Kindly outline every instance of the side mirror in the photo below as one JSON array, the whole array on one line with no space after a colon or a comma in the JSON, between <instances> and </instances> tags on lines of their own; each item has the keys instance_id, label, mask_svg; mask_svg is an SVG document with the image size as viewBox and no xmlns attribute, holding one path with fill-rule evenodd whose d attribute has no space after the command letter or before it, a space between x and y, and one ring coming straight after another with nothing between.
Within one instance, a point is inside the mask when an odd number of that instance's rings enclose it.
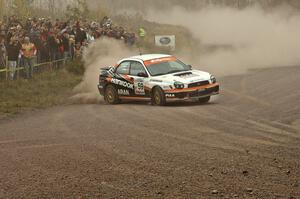
<instances>
[{"instance_id":1,"label":"side mirror","mask_svg":"<svg viewBox=\"0 0 300 199\"><path fill-rule=\"evenodd\" d=\"M148 77L148 74L144 72L141 72L136 75L139 77Z\"/></svg>"},{"instance_id":2,"label":"side mirror","mask_svg":"<svg viewBox=\"0 0 300 199\"><path fill-rule=\"evenodd\" d=\"M192 65L187 65L190 70L192 70Z\"/></svg>"}]
</instances>

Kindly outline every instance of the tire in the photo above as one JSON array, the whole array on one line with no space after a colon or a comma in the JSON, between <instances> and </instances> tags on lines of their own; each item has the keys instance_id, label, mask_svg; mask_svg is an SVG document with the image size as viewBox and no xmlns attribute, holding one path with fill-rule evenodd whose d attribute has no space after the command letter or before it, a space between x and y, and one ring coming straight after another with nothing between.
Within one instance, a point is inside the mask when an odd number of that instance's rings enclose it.
<instances>
[{"instance_id":1,"label":"tire","mask_svg":"<svg viewBox=\"0 0 300 199\"><path fill-rule=\"evenodd\" d=\"M160 87L156 87L153 89L152 96L152 105L157 106L165 106L166 104L166 100L164 92Z\"/></svg>"},{"instance_id":2,"label":"tire","mask_svg":"<svg viewBox=\"0 0 300 199\"><path fill-rule=\"evenodd\" d=\"M104 97L106 103L111 104L118 104L120 101L118 93L116 89L113 85L108 85L105 90Z\"/></svg>"},{"instance_id":3,"label":"tire","mask_svg":"<svg viewBox=\"0 0 300 199\"><path fill-rule=\"evenodd\" d=\"M209 96L210 97L200 98L199 100L200 105L201 104L205 104L209 102L211 97Z\"/></svg>"}]
</instances>

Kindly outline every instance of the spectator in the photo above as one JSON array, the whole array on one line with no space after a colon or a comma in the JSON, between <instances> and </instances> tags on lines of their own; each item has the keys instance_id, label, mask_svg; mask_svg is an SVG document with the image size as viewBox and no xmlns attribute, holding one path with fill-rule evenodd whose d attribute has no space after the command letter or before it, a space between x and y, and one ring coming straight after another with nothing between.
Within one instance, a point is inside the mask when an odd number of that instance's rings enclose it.
<instances>
[{"instance_id":1,"label":"spectator","mask_svg":"<svg viewBox=\"0 0 300 199\"><path fill-rule=\"evenodd\" d=\"M87 48L88 46L88 42L85 40L84 40L81 46L80 51L81 55L83 55L83 54Z\"/></svg>"},{"instance_id":2,"label":"spectator","mask_svg":"<svg viewBox=\"0 0 300 199\"><path fill-rule=\"evenodd\" d=\"M100 24L102 28L105 27L106 24L108 20L108 17L106 15L102 20Z\"/></svg>"},{"instance_id":3,"label":"spectator","mask_svg":"<svg viewBox=\"0 0 300 199\"><path fill-rule=\"evenodd\" d=\"M31 79L33 75L33 60L36 55L37 51L36 48L34 44L30 42L30 38L25 36L24 43L22 46L21 53L23 57L25 66L26 73L26 77L27 79Z\"/></svg>"},{"instance_id":4,"label":"spectator","mask_svg":"<svg viewBox=\"0 0 300 199\"><path fill-rule=\"evenodd\" d=\"M4 39L1 39L0 42L0 67L6 67L6 49Z\"/></svg>"},{"instance_id":5,"label":"spectator","mask_svg":"<svg viewBox=\"0 0 300 199\"><path fill-rule=\"evenodd\" d=\"M76 58L80 58L82 54L82 50L81 45L78 41L78 44L77 42L74 48L75 59Z\"/></svg>"},{"instance_id":6,"label":"spectator","mask_svg":"<svg viewBox=\"0 0 300 199\"><path fill-rule=\"evenodd\" d=\"M14 78L15 74L16 62L14 53L17 48L16 40L18 40L18 45L21 45L22 58L17 63L21 66L26 66L26 77L31 79L32 73L33 57L37 57L37 62L40 63L49 61L55 61L62 58L75 57L81 57L82 53L88 44L101 37L106 36L117 39L124 40L125 44L132 45L136 42L135 34L127 32L124 28L113 25L112 20L108 17L104 17L100 24L94 21L92 22L82 19L75 21L63 21L58 19L52 22L50 18L29 18L23 21L18 19L15 15L10 17L6 17L2 22L0 19L0 67L5 67L6 63L7 50L9 50L10 63L9 64L11 69L10 78ZM27 42L23 42L25 37ZM28 37L30 42L28 44ZM31 56L27 56L29 53Z\"/></svg>"},{"instance_id":7,"label":"spectator","mask_svg":"<svg viewBox=\"0 0 300 199\"><path fill-rule=\"evenodd\" d=\"M70 49L70 54L72 61L74 59L75 55L75 36L74 35L70 35L69 41Z\"/></svg>"},{"instance_id":8,"label":"spectator","mask_svg":"<svg viewBox=\"0 0 300 199\"><path fill-rule=\"evenodd\" d=\"M78 26L76 30L75 41L77 43L83 44L82 43L83 41L87 39L87 35L85 31Z\"/></svg>"},{"instance_id":9,"label":"spectator","mask_svg":"<svg viewBox=\"0 0 300 199\"><path fill-rule=\"evenodd\" d=\"M64 55L64 59L66 59L70 58L70 44L69 40L70 42L70 37L68 33L66 32L63 33L62 42Z\"/></svg>"},{"instance_id":10,"label":"spectator","mask_svg":"<svg viewBox=\"0 0 300 199\"><path fill-rule=\"evenodd\" d=\"M88 43L92 43L95 39L93 35L93 31L91 30L90 29L87 33L87 41Z\"/></svg>"},{"instance_id":11,"label":"spectator","mask_svg":"<svg viewBox=\"0 0 300 199\"><path fill-rule=\"evenodd\" d=\"M59 54L58 56L58 51L60 40L58 39L56 34L53 33L55 32L50 32L49 34L48 41L47 41L50 54L50 60L53 61L58 60Z\"/></svg>"},{"instance_id":12,"label":"spectator","mask_svg":"<svg viewBox=\"0 0 300 199\"><path fill-rule=\"evenodd\" d=\"M124 35L123 35L125 43L129 45L130 46L134 45L135 41L136 43L136 38L135 33L124 33Z\"/></svg>"},{"instance_id":13,"label":"spectator","mask_svg":"<svg viewBox=\"0 0 300 199\"><path fill-rule=\"evenodd\" d=\"M20 43L17 39L18 38L12 38L10 42L7 47L8 64L10 72L10 80L14 80L15 78L15 74L17 66L18 59L20 54L20 51L22 47Z\"/></svg>"}]
</instances>

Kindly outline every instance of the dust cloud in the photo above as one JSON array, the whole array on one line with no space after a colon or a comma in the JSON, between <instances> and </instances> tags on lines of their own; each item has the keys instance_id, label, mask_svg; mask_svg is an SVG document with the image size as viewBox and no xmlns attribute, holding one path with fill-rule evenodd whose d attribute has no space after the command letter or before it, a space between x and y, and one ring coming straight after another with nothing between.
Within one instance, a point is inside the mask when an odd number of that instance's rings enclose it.
<instances>
[{"instance_id":1,"label":"dust cloud","mask_svg":"<svg viewBox=\"0 0 300 199\"><path fill-rule=\"evenodd\" d=\"M193 47L189 48L183 47L184 51L175 52L176 55L185 62L191 64L197 69L208 71L218 76L231 75L243 73L250 69L271 67L294 66L300 64L300 58L299 54L300 50L300 15L294 13L292 8L286 7L282 7L275 9L266 11L258 6L253 6L243 9L237 9L229 7L211 6L196 11L188 10L181 7L170 8L162 11L151 9L146 14L146 20L167 24L178 25L185 27L190 30L195 41L200 43L199 47ZM122 42L112 39L108 39L104 38L92 44L85 52L84 59L86 70L82 83L74 89L76 95L72 97L76 101L82 103L95 103L101 101L97 88L99 71L103 67L109 66L122 58L138 54L138 50L132 50L125 46Z\"/></svg>"},{"instance_id":2,"label":"dust cloud","mask_svg":"<svg viewBox=\"0 0 300 199\"><path fill-rule=\"evenodd\" d=\"M158 11L148 11L146 18L151 21L168 24L184 26L190 30L196 40L201 42L201 48L178 53L185 60L190 62L194 67L212 72L218 75L230 75L245 72L249 69L266 67L283 66L299 65L300 61L299 51L300 53L300 16L292 12L293 9L288 7L282 7L269 11L264 10L257 6L248 7L242 10L228 7L213 6L196 11L186 10L180 7L175 7L162 12Z\"/></svg>"},{"instance_id":3,"label":"dust cloud","mask_svg":"<svg viewBox=\"0 0 300 199\"><path fill-rule=\"evenodd\" d=\"M85 73L82 81L79 85L74 88L75 95L72 97L72 101L76 103L94 103L101 102L101 98L98 91L97 86L99 81L99 77L100 69L106 67L111 66L121 59L126 57L131 56L138 54L135 50L131 50L131 49L121 42L117 40L108 38L102 38L93 43L91 43L84 53L83 57L85 69Z\"/></svg>"}]
</instances>

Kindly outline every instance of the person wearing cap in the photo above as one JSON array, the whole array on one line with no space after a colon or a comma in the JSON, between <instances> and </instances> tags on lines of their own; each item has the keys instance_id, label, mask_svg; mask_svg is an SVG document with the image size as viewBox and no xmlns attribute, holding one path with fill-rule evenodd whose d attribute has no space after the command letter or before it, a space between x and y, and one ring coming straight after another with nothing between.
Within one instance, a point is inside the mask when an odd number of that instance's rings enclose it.
<instances>
[{"instance_id":1,"label":"person wearing cap","mask_svg":"<svg viewBox=\"0 0 300 199\"><path fill-rule=\"evenodd\" d=\"M26 78L28 79L32 78L33 72L33 62L35 55L36 57L37 50L34 44L30 42L29 36L24 38L24 43L23 43L21 51L21 55L23 56L25 66L26 74Z\"/></svg>"}]
</instances>

